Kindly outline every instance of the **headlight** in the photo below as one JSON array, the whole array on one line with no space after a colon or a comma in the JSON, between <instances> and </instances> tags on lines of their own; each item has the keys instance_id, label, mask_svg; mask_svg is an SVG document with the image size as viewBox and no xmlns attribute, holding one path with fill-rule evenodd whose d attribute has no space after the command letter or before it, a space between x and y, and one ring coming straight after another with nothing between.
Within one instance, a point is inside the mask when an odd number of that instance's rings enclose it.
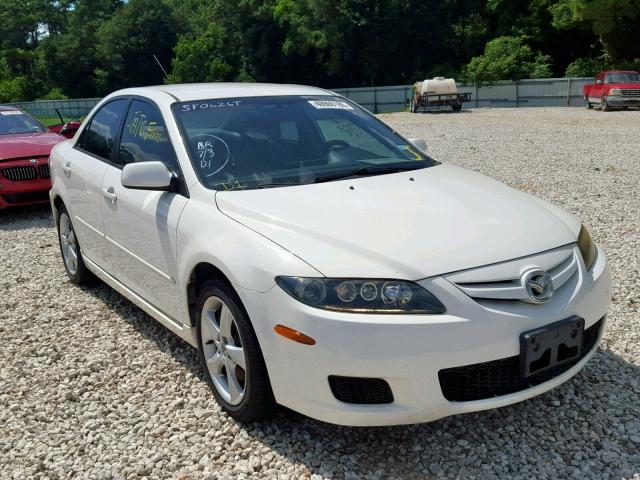
<instances>
[{"instance_id":1,"label":"headlight","mask_svg":"<svg viewBox=\"0 0 640 480\"><path fill-rule=\"evenodd\" d=\"M597 250L596 246L586 228L582 224L577 243L585 264L587 270L590 270L595 262L597 255Z\"/></svg>"},{"instance_id":2,"label":"headlight","mask_svg":"<svg viewBox=\"0 0 640 480\"><path fill-rule=\"evenodd\" d=\"M423 314L439 314L445 312L445 308L439 300L429 292L413 282L393 280L347 279L309 278L280 276L275 281L283 290L297 300L307 305L323 309L349 312L366 313L400 313Z\"/></svg>"},{"instance_id":3,"label":"headlight","mask_svg":"<svg viewBox=\"0 0 640 480\"><path fill-rule=\"evenodd\" d=\"M621 95L621 89L615 88L613 88L609 90L609 95Z\"/></svg>"}]
</instances>

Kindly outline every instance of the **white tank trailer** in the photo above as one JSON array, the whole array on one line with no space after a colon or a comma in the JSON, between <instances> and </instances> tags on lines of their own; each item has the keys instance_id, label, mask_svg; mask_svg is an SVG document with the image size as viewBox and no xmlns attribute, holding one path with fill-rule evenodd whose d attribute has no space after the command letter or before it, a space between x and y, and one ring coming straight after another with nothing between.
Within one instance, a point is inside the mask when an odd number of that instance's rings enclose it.
<instances>
[{"instance_id":1,"label":"white tank trailer","mask_svg":"<svg viewBox=\"0 0 640 480\"><path fill-rule=\"evenodd\" d=\"M471 93L459 93L454 78L434 77L434 78L416 82L413 86L412 91L412 97L409 102L410 111L413 113L426 110L433 107L450 107L452 111L456 112L462 110L462 103L471 100Z\"/></svg>"}]
</instances>

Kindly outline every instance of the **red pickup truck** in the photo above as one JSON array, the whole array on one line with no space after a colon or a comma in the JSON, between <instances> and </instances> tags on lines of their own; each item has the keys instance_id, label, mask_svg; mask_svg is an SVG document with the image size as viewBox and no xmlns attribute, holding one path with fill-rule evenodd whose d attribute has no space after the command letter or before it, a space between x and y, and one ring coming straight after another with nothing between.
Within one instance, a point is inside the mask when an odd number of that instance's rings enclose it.
<instances>
[{"instance_id":1,"label":"red pickup truck","mask_svg":"<svg viewBox=\"0 0 640 480\"><path fill-rule=\"evenodd\" d=\"M591 109L594 105L598 105L605 112L617 107L640 107L640 73L635 71L612 70L610 71L604 71L595 76L594 83L584 85L583 90L583 96L586 108Z\"/></svg>"}]
</instances>

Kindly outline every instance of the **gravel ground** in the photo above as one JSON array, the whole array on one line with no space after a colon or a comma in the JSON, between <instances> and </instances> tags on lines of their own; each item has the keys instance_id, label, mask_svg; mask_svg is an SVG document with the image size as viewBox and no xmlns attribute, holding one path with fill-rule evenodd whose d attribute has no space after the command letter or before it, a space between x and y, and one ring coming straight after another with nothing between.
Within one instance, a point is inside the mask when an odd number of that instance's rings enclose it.
<instances>
[{"instance_id":1,"label":"gravel ground","mask_svg":"<svg viewBox=\"0 0 640 480\"><path fill-rule=\"evenodd\" d=\"M430 424L387 428L350 428L327 425L284 410L268 423L244 426L234 422L218 409L206 385L193 350L123 298L102 285L89 290L72 286L65 277L49 212L45 207L0 213L0 479L110 479L167 478L180 479L273 478L283 479L484 478L640 478L640 284L639 269L640 191L640 111L607 113L577 109L532 109L487 109L451 114L389 114L381 117L409 137L425 137L435 158L477 170L553 202L579 215L608 254L614 281L614 298L602 349L576 378L538 398L497 410L448 418Z\"/></svg>"}]
</instances>

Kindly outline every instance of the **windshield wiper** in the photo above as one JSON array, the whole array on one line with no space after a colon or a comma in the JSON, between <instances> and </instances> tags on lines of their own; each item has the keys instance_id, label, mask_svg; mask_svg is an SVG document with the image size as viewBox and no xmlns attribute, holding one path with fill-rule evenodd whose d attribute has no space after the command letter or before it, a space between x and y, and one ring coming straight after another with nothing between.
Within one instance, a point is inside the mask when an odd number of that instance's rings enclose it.
<instances>
[{"instance_id":1,"label":"windshield wiper","mask_svg":"<svg viewBox=\"0 0 640 480\"><path fill-rule=\"evenodd\" d=\"M377 175L416 170L424 167L392 166L364 166L352 170L330 175L318 177L315 179L315 183L320 183L347 178L359 176L366 176Z\"/></svg>"},{"instance_id":2,"label":"windshield wiper","mask_svg":"<svg viewBox=\"0 0 640 480\"><path fill-rule=\"evenodd\" d=\"M301 184L295 183L263 183L265 184L260 184L255 187L255 188L259 189L272 188L286 186L296 186Z\"/></svg>"}]
</instances>

